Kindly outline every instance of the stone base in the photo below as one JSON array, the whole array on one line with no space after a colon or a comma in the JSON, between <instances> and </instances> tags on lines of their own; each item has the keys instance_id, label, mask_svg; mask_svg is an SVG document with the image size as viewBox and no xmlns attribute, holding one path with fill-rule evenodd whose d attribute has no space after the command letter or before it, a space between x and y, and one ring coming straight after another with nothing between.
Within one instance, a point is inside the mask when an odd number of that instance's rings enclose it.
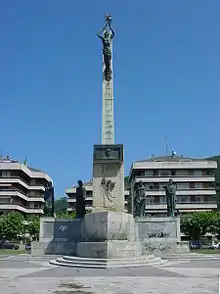
<instances>
[{"instance_id":1,"label":"stone base","mask_svg":"<svg viewBox=\"0 0 220 294\"><path fill-rule=\"evenodd\" d=\"M135 235L135 225L133 217L131 214L124 213L120 212L103 211L101 212L93 213L85 215L85 217L82 226L81 236L82 236L81 240L87 242L103 242L107 240L122 240L135 241L136 236Z\"/></svg>"},{"instance_id":2,"label":"stone base","mask_svg":"<svg viewBox=\"0 0 220 294\"><path fill-rule=\"evenodd\" d=\"M36 256L53 255L66 255L64 254L71 255L75 255L76 253L76 242L72 241L65 241L57 240L53 240L49 242L32 242L31 251L32 256Z\"/></svg>"},{"instance_id":3,"label":"stone base","mask_svg":"<svg viewBox=\"0 0 220 294\"><path fill-rule=\"evenodd\" d=\"M139 242L130 242L126 240L113 240L115 241L95 242L81 242L77 244L77 256L81 257L92 258L105 258L109 259L116 258L126 258L133 257L131 258L143 256L142 255L142 244Z\"/></svg>"},{"instance_id":4,"label":"stone base","mask_svg":"<svg viewBox=\"0 0 220 294\"><path fill-rule=\"evenodd\" d=\"M136 218L135 221L137 228L139 238L143 245L143 250L144 254L154 254L161 257L165 256L169 254L176 254L185 252L189 252L189 247L187 242L181 242L180 233L180 219L177 217L144 217L142 218Z\"/></svg>"}]
</instances>

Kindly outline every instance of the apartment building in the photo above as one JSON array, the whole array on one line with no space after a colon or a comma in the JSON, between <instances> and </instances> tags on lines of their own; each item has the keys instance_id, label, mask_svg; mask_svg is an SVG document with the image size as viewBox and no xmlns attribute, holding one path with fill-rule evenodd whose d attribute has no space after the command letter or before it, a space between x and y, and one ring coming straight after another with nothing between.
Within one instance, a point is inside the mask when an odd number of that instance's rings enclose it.
<instances>
[{"instance_id":1,"label":"apartment building","mask_svg":"<svg viewBox=\"0 0 220 294\"><path fill-rule=\"evenodd\" d=\"M183 156L177 157L174 152L171 156L153 157L147 160L137 161L133 163L130 170L129 179L130 190L131 194L134 193L135 185L137 182L141 181L145 184L146 190L146 202L145 211L146 215L166 215L166 199L164 187L168 182L171 177L176 184L177 192L176 190L177 198L177 208L180 213L187 213L197 211L209 211L217 208L216 198L215 179L214 173L218 162L201 159L185 158Z\"/></svg>"},{"instance_id":2,"label":"apartment building","mask_svg":"<svg viewBox=\"0 0 220 294\"><path fill-rule=\"evenodd\" d=\"M28 214L43 214L44 200L44 194L45 188L48 182L53 180L45 173L37 169L33 168L14 160L13 160L8 156L6 157L0 157L0 214L7 213L13 211L17 211L22 212Z\"/></svg>"},{"instance_id":3,"label":"apartment building","mask_svg":"<svg viewBox=\"0 0 220 294\"><path fill-rule=\"evenodd\" d=\"M93 211L92 210L93 198L93 190L92 181L90 181L83 184L86 190L86 210L89 212ZM74 187L67 189L65 192L69 198L68 199L68 207L67 211L70 212L75 211L76 195L76 190L77 186L74 186ZM127 190L124 191L125 197L125 203L124 201L125 209L124 207L126 213L127 211L128 199L129 195L129 191Z\"/></svg>"}]
</instances>

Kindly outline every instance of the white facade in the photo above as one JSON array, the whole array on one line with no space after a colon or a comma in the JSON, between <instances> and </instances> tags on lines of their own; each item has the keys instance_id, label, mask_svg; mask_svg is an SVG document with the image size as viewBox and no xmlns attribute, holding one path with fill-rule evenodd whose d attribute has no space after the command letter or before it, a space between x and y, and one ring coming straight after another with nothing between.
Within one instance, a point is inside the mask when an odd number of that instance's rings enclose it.
<instances>
[{"instance_id":1,"label":"white facade","mask_svg":"<svg viewBox=\"0 0 220 294\"><path fill-rule=\"evenodd\" d=\"M129 182L131 189L131 194L134 194L135 184L141 180L146 186L146 214L151 214L166 213L166 199L164 187L168 182L171 177L176 185L177 189L176 193L177 197L177 208L180 213L195 211L200 211L216 209L217 205L215 197L216 193L215 186L215 179L214 172L217 167L217 162L213 161L180 157L173 156L166 156L162 157L157 157L142 161L135 162L132 164L129 176Z\"/></svg>"},{"instance_id":2,"label":"white facade","mask_svg":"<svg viewBox=\"0 0 220 294\"><path fill-rule=\"evenodd\" d=\"M43 214L44 200L44 195L45 187L49 181L52 181L50 177L45 173L39 170L32 168L13 160L8 157L4 158L0 156L0 214L5 213L12 211L18 211L29 214Z\"/></svg>"},{"instance_id":3,"label":"white facade","mask_svg":"<svg viewBox=\"0 0 220 294\"><path fill-rule=\"evenodd\" d=\"M92 181L88 182L83 184L86 190L86 210L88 211L92 211L93 205L93 188ZM76 187L78 186L73 186L75 187L70 188L65 191L68 197L69 197L67 201L69 205L68 209L66 210L69 212L75 211L75 207L76 199L75 195L76 193ZM128 190L124 190L125 198L124 203L124 207L125 205L124 211L127 212L127 208L129 192Z\"/></svg>"}]
</instances>

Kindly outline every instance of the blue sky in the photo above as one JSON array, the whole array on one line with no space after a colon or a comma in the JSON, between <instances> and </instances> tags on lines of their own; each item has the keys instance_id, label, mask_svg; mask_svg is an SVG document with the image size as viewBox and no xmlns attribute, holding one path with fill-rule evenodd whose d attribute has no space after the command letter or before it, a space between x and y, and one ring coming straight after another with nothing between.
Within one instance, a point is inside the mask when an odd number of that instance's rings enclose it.
<instances>
[{"instance_id":1,"label":"blue sky","mask_svg":"<svg viewBox=\"0 0 220 294\"><path fill-rule=\"evenodd\" d=\"M187 156L204 157L219 154L220 136L218 131L220 102L219 97L220 85L219 81L220 71L220 2L216 0L173 1L169 0L152 1L142 0L131 1L71 0L60 1L56 0L9 0L0 2L0 91L1 127L0 148L4 155L10 155L13 159L23 160L27 154L29 165L46 171L54 180L57 198L63 196L66 188L76 184L78 179L89 180L92 176L92 163L93 145L101 142L101 44L95 33L103 26L103 14L110 11L113 15L113 24L116 34L114 41L114 78L116 143L123 143L125 151L125 174L129 171L132 161L147 158L152 154L161 155L165 153L165 138L167 134L169 151L173 148L180 154Z\"/></svg>"}]
</instances>

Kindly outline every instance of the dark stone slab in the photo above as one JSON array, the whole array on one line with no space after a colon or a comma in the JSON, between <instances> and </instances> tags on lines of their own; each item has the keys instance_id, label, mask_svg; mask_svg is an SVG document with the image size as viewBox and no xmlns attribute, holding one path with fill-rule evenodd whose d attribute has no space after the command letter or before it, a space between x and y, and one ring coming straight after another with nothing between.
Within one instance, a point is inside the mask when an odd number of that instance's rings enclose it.
<instances>
[{"instance_id":1,"label":"dark stone slab","mask_svg":"<svg viewBox=\"0 0 220 294\"><path fill-rule=\"evenodd\" d=\"M123 161L123 145L121 144L114 144L112 145L94 145L93 162L97 164L101 163L106 164L111 163L122 163Z\"/></svg>"}]
</instances>

